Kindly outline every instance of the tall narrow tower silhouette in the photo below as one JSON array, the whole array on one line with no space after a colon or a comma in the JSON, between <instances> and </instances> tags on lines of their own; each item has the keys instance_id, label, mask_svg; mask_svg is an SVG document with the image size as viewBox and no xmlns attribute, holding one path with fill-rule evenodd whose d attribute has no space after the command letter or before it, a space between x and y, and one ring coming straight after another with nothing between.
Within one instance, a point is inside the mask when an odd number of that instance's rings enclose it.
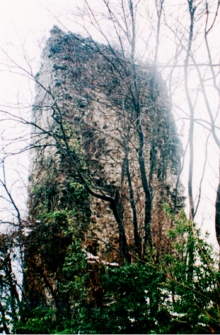
<instances>
[{"instance_id":1,"label":"tall narrow tower silhouette","mask_svg":"<svg viewBox=\"0 0 220 335\"><path fill-rule=\"evenodd\" d=\"M169 105L165 84L155 70L149 64L135 63L115 49L71 33L65 33L54 26L43 53L42 65L36 77L36 96L33 112L33 120L29 203L30 219L33 223L33 230L29 237L29 245L26 250L26 268L25 279L26 291L34 305L43 304L60 304L57 294L62 275L62 265L73 235L81 236L82 248L106 262L114 262L132 261L131 254L143 255L146 247L154 247L157 252L169 252L172 247L166 232L172 227L172 222L163 210L164 203L168 203L175 214L183 204L181 188L178 184L178 175L180 166L181 146L177 135L174 121ZM46 244L49 235L50 241L50 256L42 240Z\"/></svg>"}]
</instances>

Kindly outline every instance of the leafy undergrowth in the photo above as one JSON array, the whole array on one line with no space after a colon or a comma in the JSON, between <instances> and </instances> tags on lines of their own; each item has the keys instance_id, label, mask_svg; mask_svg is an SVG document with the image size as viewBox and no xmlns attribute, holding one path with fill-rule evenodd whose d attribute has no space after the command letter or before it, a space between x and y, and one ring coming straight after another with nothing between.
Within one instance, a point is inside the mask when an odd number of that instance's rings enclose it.
<instances>
[{"instance_id":1,"label":"leafy undergrowth","mask_svg":"<svg viewBox=\"0 0 220 335\"><path fill-rule=\"evenodd\" d=\"M132 264L127 263L121 266L104 265L98 259L91 264L86 263L85 255L76 239L72 243L63 269L69 279L62 287L64 293L68 292L73 297L72 304L69 309L61 308L44 309L39 307L31 310L21 308L21 314L18 322L14 322L13 327L14 332L35 334L44 333L64 334L105 333L192 333L220 333L220 311L219 307L220 297L220 278L217 259L211 246L201 238L200 231L182 214L176 222L174 229L169 233L174 242L174 252L169 255L163 255L156 259L152 251L147 253L142 260L135 258ZM73 271L73 263L76 267Z\"/></svg>"}]
</instances>

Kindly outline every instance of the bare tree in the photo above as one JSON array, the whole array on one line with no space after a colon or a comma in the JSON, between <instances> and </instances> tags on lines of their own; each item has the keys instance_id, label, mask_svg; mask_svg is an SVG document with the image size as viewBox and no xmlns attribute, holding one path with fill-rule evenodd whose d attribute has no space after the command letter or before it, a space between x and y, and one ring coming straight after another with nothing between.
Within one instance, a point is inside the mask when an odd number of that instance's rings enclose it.
<instances>
[{"instance_id":1,"label":"bare tree","mask_svg":"<svg viewBox=\"0 0 220 335\"><path fill-rule=\"evenodd\" d=\"M58 245L64 256L74 233L68 234L67 223L70 218L50 217L51 213L74 210L72 224L83 244L89 244L89 240L96 241L109 257L113 249L115 259L122 263L125 259L130 263L136 252L142 258L147 247L156 247L158 254L171 250L171 242L167 237L166 231L172 226L172 222L163 211L163 202L168 203L175 214L183 204L180 181L180 145L171 108L175 110L175 116L189 125L187 132L188 143L185 148L186 162L189 149L189 175L188 180L189 218L193 220L199 208L206 165L208 160L210 130L219 148L217 120L219 109L213 114L209 99L208 86L211 81L219 96L218 67L213 62L208 38L217 23L219 2L211 5L208 1L180 1L178 14L172 10L169 1L155 1L152 8L141 1L102 1L102 7L96 9L86 0L85 7L77 10L72 20L80 25L81 35L67 32L64 26L59 22L64 31L54 27L44 50L42 66L36 77L31 70L24 69L11 59L11 64L35 82L37 94L31 118L5 111L5 117L31 127L31 142L22 149L31 149L31 172L29 188L29 218L21 217L19 209L3 177L1 184L16 214L16 225L21 229L28 226L33 231L25 241L27 250L34 257L25 260L33 274L39 274L35 282L48 290L57 308L61 308L63 304L59 300L59 286L62 282L61 265L58 261L56 270L47 262L45 234L49 226L53 252ZM198 189L198 199L196 203L193 195L197 192L194 185L195 163L195 136L198 126L205 130L205 157ZM164 49L163 40L175 47L164 64L160 51ZM208 63L199 62L197 53L204 46L205 41ZM175 105L175 92L185 94L187 105ZM198 113L199 103L203 98L209 120ZM213 6L216 5L211 24L209 20ZM197 87L191 84L196 71ZM162 76L166 78L169 88L170 98ZM201 25L205 23L205 33L201 34ZM90 32L90 28L97 33L99 40ZM218 207L216 213L216 226L218 230ZM220 202L217 196L216 208ZM56 281L56 291L52 283ZM51 272L54 276L51 284ZM185 9L188 15L185 19ZM37 247L32 249L35 242Z\"/></svg>"}]
</instances>

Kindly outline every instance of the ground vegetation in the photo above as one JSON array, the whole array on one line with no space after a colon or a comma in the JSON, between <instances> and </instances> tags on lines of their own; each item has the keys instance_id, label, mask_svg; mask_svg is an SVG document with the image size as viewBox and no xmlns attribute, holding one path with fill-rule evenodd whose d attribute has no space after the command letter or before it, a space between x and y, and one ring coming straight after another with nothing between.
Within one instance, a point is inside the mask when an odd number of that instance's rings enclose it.
<instances>
[{"instance_id":1,"label":"ground vegetation","mask_svg":"<svg viewBox=\"0 0 220 335\"><path fill-rule=\"evenodd\" d=\"M154 1L154 12L141 1L102 1L102 10L91 7L89 2L85 0L83 9L79 8L71 19L82 27L84 34L72 34L59 23L65 32L54 26L52 31L53 41L45 50L47 58L52 66L49 70L51 80L48 86L42 79L42 71L34 76L29 61L27 68L21 67L7 55L11 65L10 70L17 69L36 83L38 93L44 92L44 98L37 96L33 109L32 118L26 118L23 113L16 114L11 111L2 111L1 123L8 121L31 128L31 142L27 140L27 135L19 136L9 143L5 138L2 153L1 198L12 215L2 216L1 223L12 227L11 232L0 234L0 288L1 292L0 313L2 332L11 333L219 333L219 270L218 257L193 223L203 196L202 187L209 154L209 142L212 137L219 149L219 129L217 125L219 114L219 66L210 36L218 25L219 1L180 1L172 12L169 1ZM8 185L5 170L5 163L9 157L29 149L33 151L29 188L28 215L23 215ZM195 169L195 133L199 126L203 129L204 157L198 188L194 187ZM92 211L91 203L106 213L116 224L111 227L112 232L111 239L102 238L105 230L101 229ZM180 178L184 160L188 165L189 221L182 210L183 200L180 190ZM171 109L175 110L175 118L188 123L188 139L184 146L182 162L180 158L180 145L172 116ZM175 45L168 62L164 64L161 60L159 51L166 33ZM219 240L219 190L218 186L215 216L216 233ZM172 104L176 92L184 92L186 104ZM23 284L15 277L14 265L19 263ZM25 146L18 150L11 150L10 144L25 142ZM113 112L114 122L103 116L106 109ZM142 25L143 13L147 19L149 29ZM93 37L92 28L98 32L99 42ZM78 53L74 53L71 45L78 43ZM175 182L175 187L170 187L170 174ZM169 222L164 232L161 222ZM94 110L98 113L98 123L94 117ZM114 39L110 38L109 31L114 32ZM115 184L112 172L117 175ZM110 137L113 145L108 147ZM145 58L145 50L150 50ZM166 85L161 77L166 77ZM42 110L47 114L42 118ZM100 170L100 160L104 164ZM212 95L217 103L213 104ZM197 198L193 197L196 189Z\"/></svg>"}]
</instances>

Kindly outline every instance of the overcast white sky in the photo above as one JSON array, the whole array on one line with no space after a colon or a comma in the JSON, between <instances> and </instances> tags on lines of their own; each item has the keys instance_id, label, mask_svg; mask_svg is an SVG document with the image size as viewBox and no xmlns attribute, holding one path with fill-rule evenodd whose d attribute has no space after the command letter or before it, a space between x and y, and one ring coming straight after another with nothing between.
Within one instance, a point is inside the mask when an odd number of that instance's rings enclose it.
<instances>
[{"instance_id":1,"label":"overcast white sky","mask_svg":"<svg viewBox=\"0 0 220 335\"><path fill-rule=\"evenodd\" d=\"M29 112L34 99L34 83L26 78L23 71L18 71L18 67L11 69L11 63L7 58L5 52L19 65L30 71L29 64L35 74L38 70L40 65L40 54L46 38L49 36L49 31L55 24L62 28L62 25L57 22L57 19L63 22L66 28L77 33L79 28L72 21L65 19L70 13L74 5L80 5L81 1L77 0L68 1L64 0L8 0L6 1L0 0L0 102L0 110L9 110L18 113L24 113ZM204 217L204 228L212 232L212 241L214 241L214 215L215 189L217 185L218 173L217 168L218 152L213 143L210 143L210 156L214 160L210 159L207 177L204 186L205 190L198 220L201 223ZM24 181L24 185L27 185L28 157L24 155L10 160L7 166L7 174L8 180L16 181L18 174L14 172L14 167L20 164L19 173L21 173ZM201 173L203 157L200 159L204 150L203 144L203 136L202 132L196 134L198 151L201 150L201 155L197 153L196 165L195 182L198 184ZM7 129L5 129L5 123L0 125L0 131L5 137L10 138L17 132L19 136L21 128L12 124L7 124ZM14 187L18 203L23 206L26 195L25 188L20 183L12 187ZM90 4L98 3L98 0L89 0ZM187 169L184 175L185 185L187 180ZM163 52L168 52L169 48L165 48L161 54L163 57ZM25 128L21 130L25 133Z\"/></svg>"}]
</instances>

